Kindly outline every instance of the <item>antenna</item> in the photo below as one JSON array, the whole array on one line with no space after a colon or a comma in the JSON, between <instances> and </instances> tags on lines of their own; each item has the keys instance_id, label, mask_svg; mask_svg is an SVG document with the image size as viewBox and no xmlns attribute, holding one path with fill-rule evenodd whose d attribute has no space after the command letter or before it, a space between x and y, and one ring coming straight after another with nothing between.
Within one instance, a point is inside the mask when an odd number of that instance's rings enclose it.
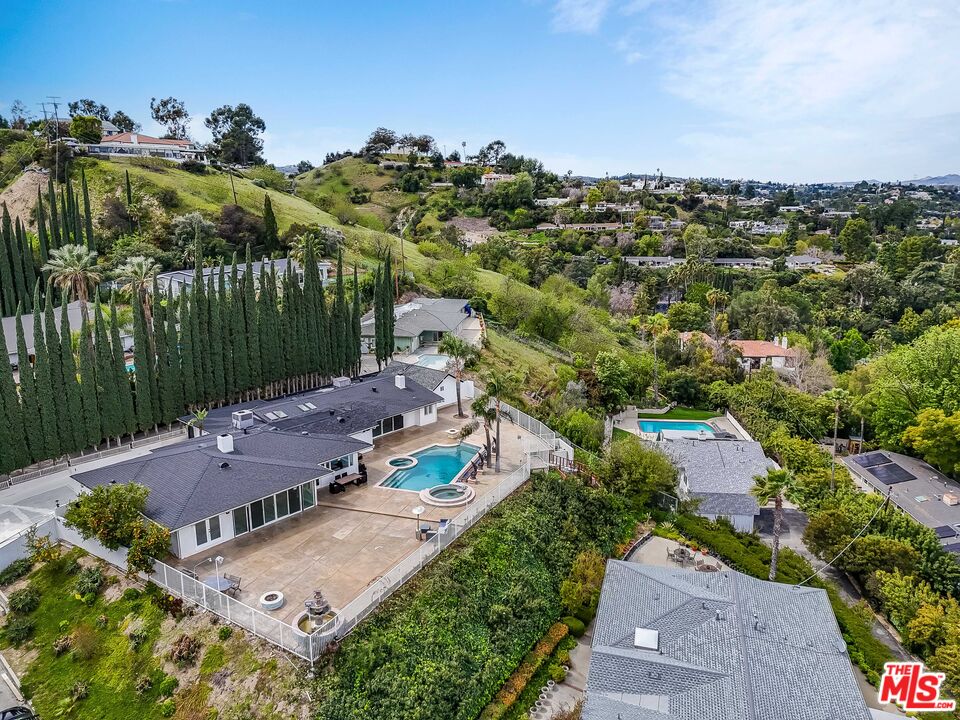
<instances>
[{"instance_id":1,"label":"antenna","mask_svg":"<svg viewBox=\"0 0 960 720\"><path fill-rule=\"evenodd\" d=\"M59 163L60 151L59 147L60 141L60 128L58 110L60 96L46 96L53 106L56 129L56 138L57 146L55 150L55 180L59 183Z\"/></svg>"}]
</instances>

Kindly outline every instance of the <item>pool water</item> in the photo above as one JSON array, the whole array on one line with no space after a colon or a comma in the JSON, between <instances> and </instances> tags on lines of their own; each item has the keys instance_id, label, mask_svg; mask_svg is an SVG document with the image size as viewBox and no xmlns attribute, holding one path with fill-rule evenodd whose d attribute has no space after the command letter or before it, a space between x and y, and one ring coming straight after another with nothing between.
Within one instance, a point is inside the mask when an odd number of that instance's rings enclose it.
<instances>
[{"instance_id":1,"label":"pool water","mask_svg":"<svg viewBox=\"0 0 960 720\"><path fill-rule=\"evenodd\" d=\"M381 487L418 491L439 485L449 484L479 451L479 447L466 443L461 443L456 446L435 445L411 454L419 461L416 466L406 469L397 469L380 483Z\"/></svg>"},{"instance_id":2,"label":"pool water","mask_svg":"<svg viewBox=\"0 0 960 720\"><path fill-rule=\"evenodd\" d=\"M433 369L442 370L446 369L450 359L449 355L435 354L428 354L420 357L416 364L419 366Z\"/></svg>"},{"instance_id":3,"label":"pool water","mask_svg":"<svg viewBox=\"0 0 960 720\"><path fill-rule=\"evenodd\" d=\"M673 421L641 420L639 423L640 431L647 433L656 433L662 430L667 431L679 431L699 433L701 431L709 435L714 435L714 429L708 423L692 421Z\"/></svg>"}]
</instances>

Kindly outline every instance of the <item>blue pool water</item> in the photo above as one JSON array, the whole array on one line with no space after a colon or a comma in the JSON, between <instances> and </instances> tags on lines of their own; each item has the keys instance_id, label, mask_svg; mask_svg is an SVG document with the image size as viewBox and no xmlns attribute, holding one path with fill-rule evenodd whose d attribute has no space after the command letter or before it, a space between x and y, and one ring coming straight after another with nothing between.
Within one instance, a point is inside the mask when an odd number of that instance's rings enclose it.
<instances>
[{"instance_id":1,"label":"blue pool water","mask_svg":"<svg viewBox=\"0 0 960 720\"><path fill-rule=\"evenodd\" d=\"M443 484L449 484L477 453L480 448L467 443L462 443L457 446L444 446L436 445L412 454L419 462L413 468L396 470L380 483L380 487L396 488L417 491Z\"/></svg>"},{"instance_id":2,"label":"blue pool water","mask_svg":"<svg viewBox=\"0 0 960 720\"><path fill-rule=\"evenodd\" d=\"M446 370L450 358L448 355L436 354L428 354L420 357L416 363L418 366L441 370Z\"/></svg>"},{"instance_id":3,"label":"blue pool water","mask_svg":"<svg viewBox=\"0 0 960 720\"><path fill-rule=\"evenodd\" d=\"M648 433L656 433L662 430L667 430L693 432L698 433L702 431L710 435L714 434L713 428L708 424L703 422L689 421L669 421L639 420L640 431Z\"/></svg>"}]
</instances>

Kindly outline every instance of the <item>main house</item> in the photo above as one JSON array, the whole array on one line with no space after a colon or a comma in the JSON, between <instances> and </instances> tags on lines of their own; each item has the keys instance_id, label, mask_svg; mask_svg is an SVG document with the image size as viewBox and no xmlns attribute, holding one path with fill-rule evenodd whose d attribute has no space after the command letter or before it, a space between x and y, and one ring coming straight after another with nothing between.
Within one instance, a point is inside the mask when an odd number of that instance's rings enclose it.
<instances>
[{"instance_id":1,"label":"main house","mask_svg":"<svg viewBox=\"0 0 960 720\"><path fill-rule=\"evenodd\" d=\"M303 270L296 261L285 258L273 259L264 258L260 260L251 262L251 271L255 281L265 272L275 271L278 277L282 277L286 271L288 264L292 262L292 268L297 277L299 284L303 286ZM156 276L159 289L166 291L169 287L176 294L185 289L191 288L195 278L195 271L188 269L160 273ZM325 261L317 261L317 268L322 282L325 286L330 280L331 264ZM203 268L202 273L205 284L213 275L215 284L220 272L220 266ZM233 265L224 265L223 270L228 287L232 275ZM237 268L238 278L242 278L246 272L246 263L238 263Z\"/></svg>"},{"instance_id":2,"label":"main house","mask_svg":"<svg viewBox=\"0 0 960 720\"><path fill-rule=\"evenodd\" d=\"M735 571L712 573L648 566L610 559L607 564L594 630L582 720L870 720L871 715L859 690L844 641L824 590L762 581Z\"/></svg>"},{"instance_id":3,"label":"main house","mask_svg":"<svg viewBox=\"0 0 960 720\"><path fill-rule=\"evenodd\" d=\"M334 483L366 479L361 454L372 450L377 438L406 428L434 424L442 397L398 373L352 383L344 377L334 387L283 398L245 403L211 410L205 420L202 434L134 459L75 474L74 479L90 490L100 485L136 482L150 489L145 516L171 531L171 553L183 559L315 507L318 493Z\"/></svg>"},{"instance_id":4,"label":"main house","mask_svg":"<svg viewBox=\"0 0 960 720\"><path fill-rule=\"evenodd\" d=\"M108 130L111 134L104 135L98 144L90 144L85 147L91 156L138 157L155 157L180 162L189 160L203 162L205 158L204 150L191 140L183 139L157 138L134 132L113 132Z\"/></svg>"},{"instance_id":5,"label":"main house","mask_svg":"<svg viewBox=\"0 0 960 720\"><path fill-rule=\"evenodd\" d=\"M438 343L446 334L452 334L474 344L480 341L480 322L470 306L469 300L460 298L427 298L423 297L395 307L394 312L395 321L394 330L395 352L414 352L424 345ZM361 343L363 352L370 352L375 340L375 315L372 310L361 318Z\"/></svg>"},{"instance_id":6,"label":"main house","mask_svg":"<svg viewBox=\"0 0 960 720\"><path fill-rule=\"evenodd\" d=\"M766 457L759 442L751 441L708 439L671 438L661 436L654 444L667 454L679 470L678 491L681 499L695 501L697 514L712 520L722 517L730 521L738 531L751 532L759 512L759 504L751 492L757 476L763 476L777 465Z\"/></svg>"}]
</instances>

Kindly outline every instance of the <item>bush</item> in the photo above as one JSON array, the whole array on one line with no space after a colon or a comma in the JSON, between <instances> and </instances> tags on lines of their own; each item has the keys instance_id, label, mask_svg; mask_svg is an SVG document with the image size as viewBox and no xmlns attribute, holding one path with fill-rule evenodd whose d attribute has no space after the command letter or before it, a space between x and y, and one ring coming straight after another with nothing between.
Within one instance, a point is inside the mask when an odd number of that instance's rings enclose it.
<instances>
[{"instance_id":1,"label":"bush","mask_svg":"<svg viewBox=\"0 0 960 720\"><path fill-rule=\"evenodd\" d=\"M175 714L176 710L176 705L174 701L170 699L160 702L160 715L163 717L171 717Z\"/></svg>"},{"instance_id":2,"label":"bush","mask_svg":"<svg viewBox=\"0 0 960 720\"><path fill-rule=\"evenodd\" d=\"M95 654L99 646L99 640L96 632L93 628L86 624L79 624L72 634L72 639L73 653L78 659L86 661L92 658Z\"/></svg>"},{"instance_id":3,"label":"bush","mask_svg":"<svg viewBox=\"0 0 960 720\"><path fill-rule=\"evenodd\" d=\"M71 636L66 635L61 635L54 640L52 647L55 655L59 656L71 648L72 644Z\"/></svg>"},{"instance_id":4,"label":"bush","mask_svg":"<svg viewBox=\"0 0 960 720\"><path fill-rule=\"evenodd\" d=\"M142 695L151 690L153 686L153 682L150 676L146 675L140 675L135 682L135 689L138 695Z\"/></svg>"},{"instance_id":5,"label":"bush","mask_svg":"<svg viewBox=\"0 0 960 720\"><path fill-rule=\"evenodd\" d=\"M148 638L148 633L146 629L142 628L138 628L129 634L129 640L133 649L139 648Z\"/></svg>"},{"instance_id":6,"label":"bush","mask_svg":"<svg viewBox=\"0 0 960 720\"><path fill-rule=\"evenodd\" d=\"M136 588L128 588L123 591L122 598L125 601L130 602L134 601L140 598L142 594L141 591Z\"/></svg>"},{"instance_id":7,"label":"bush","mask_svg":"<svg viewBox=\"0 0 960 720\"><path fill-rule=\"evenodd\" d=\"M200 649L200 643L190 635L182 634L174 643L169 654L169 659L179 667L183 668L194 664Z\"/></svg>"},{"instance_id":8,"label":"bush","mask_svg":"<svg viewBox=\"0 0 960 720\"><path fill-rule=\"evenodd\" d=\"M221 626L218 631L218 637L220 641L225 641L229 639L232 635L233 631L232 627L228 626Z\"/></svg>"},{"instance_id":9,"label":"bush","mask_svg":"<svg viewBox=\"0 0 960 720\"><path fill-rule=\"evenodd\" d=\"M12 593L9 597L9 605L12 610L19 613L29 613L35 610L40 604L40 593L33 584Z\"/></svg>"},{"instance_id":10,"label":"bush","mask_svg":"<svg viewBox=\"0 0 960 720\"><path fill-rule=\"evenodd\" d=\"M102 569L98 566L90 566L82 569L79 574L75 586L75 592L82 596L93 594L95 599L96 594L104 583L105 580Z\"/></svg>"},{"instance_id":11,"label":"bush","mask_svg":"<svg viewBox=\"0 0 960 720\"><path fill-rule=\"evenodd\" d=\"M33 620L27 618L11 617L7 622L4 632L11 644L18 647L33 634Z\"/></svg>"},{"instance_id":12,"label":"bush","mask_svg":"<svg viewBox=\"0 0 960 720\"><path fill-rule=\"evenodd\" d=\"M0 572L0 585L4 586L8 585L25 576L32 569L32 564L29 559L23 558L14 561Z\"/></svg>"},{"instance_id":13,"label":"bush","mask_svg":"<svg viewBox=\"0 0 960 720\"><path fill-rule=\"evenodd\" d=\"M567 672L560 664L551 664L549 667L549 673L550 679L559 684L565 680Z\"/></svg>"},{"instance_id":14,"label":"bush","mask_svg":"<svg viewBox=\"0 0 960 720\"><path fill-rule=\"evenodd\" d=\"M89 693L89 686L86 682L78 681L73 686L71 693L71 698L75 701L79 701L88 697Z\"/></svg>"},{"instance_id":15,"label":"bush","mask_svg":"<svg viewBox=\"0 0 960 720\"><path fill-rule=\"evenodd\" d=\"M179 164L180 169L192 173L202 175L206 173L207 169L206 165L204 163L194 160L187 160Z\"/></svg>"},{"instance_id":16,"label":"bush","mask_svg":"<svg viewBox=\"0 0 960 720\"><path fill-rule=\"evenodd\" d=\"M156 193L156 198L159 205L166 209L172 209L178 207L181 203L179 195L175 189L171 188L161 188Z\"/></svg>"},{"instance_id":17,"label":"bush","mask_svg":"<svg viewBox=\"0 0 960 720\"><path fill-rule=\"evenodd\" d=\"M158 695L161 697L168 697L173 695L178 686L178 681L176 677L170 676L166 676L158 683Z\"/></svg>"},{"instance_id":18,"label":"bush","mask_svg":"<svg viewBox=\"0 0 960 720\"><path fill-rule=\"evenodd\" d=\"M568 628L571 635L575 637L581 637L585 631L585 624L577 618L568 616L563 618L562 621Z\"/></svg>"}]
</instances>

